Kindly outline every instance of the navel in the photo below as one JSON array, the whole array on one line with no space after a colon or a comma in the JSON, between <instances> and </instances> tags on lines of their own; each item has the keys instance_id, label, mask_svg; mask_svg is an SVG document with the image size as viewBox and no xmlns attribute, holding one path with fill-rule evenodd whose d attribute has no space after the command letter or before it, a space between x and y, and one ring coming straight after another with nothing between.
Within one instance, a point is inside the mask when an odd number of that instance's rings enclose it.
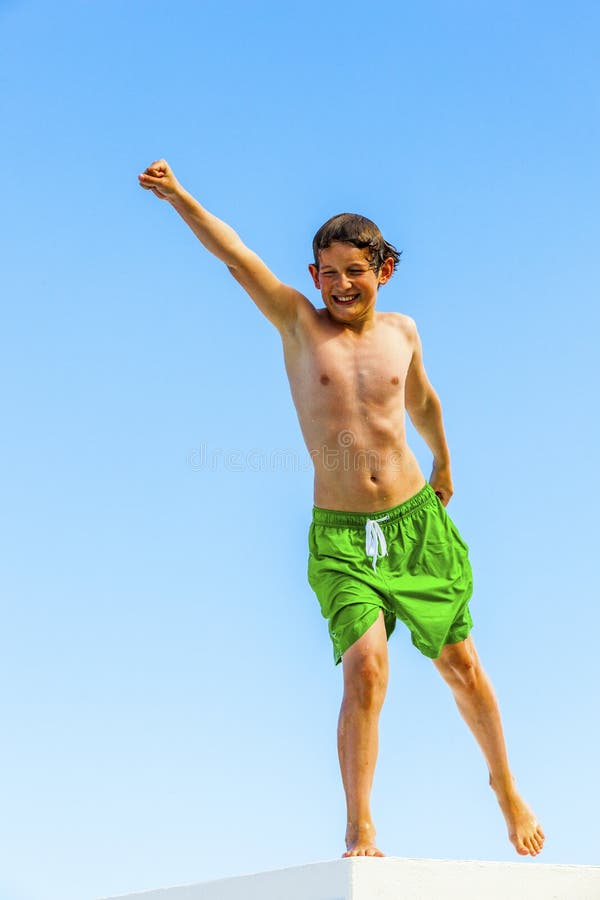
<instances>
[{"instance_id":1,"label":"navel","mask_svg":"<svg viewBox=\"0 0 600 900\"><path fill-rule=\"evenodd\" d=\"M372 475L371 474L370 479L373 483L377 483L378 478L374 475Z\"/></svg>"},{"instance_id":2,"label":"navel","mask_svg":"<svg viewBox=\"0 0 600 900\"><path fill-rule=\"evenodd\" d=\"M395 376L391 379L391 383L397 385L395 384L399 384L399 378L396 376Z\"/></svg>"},{"instance_id":3,"label":"navel","mask_svg":"<svg viewBox=\"0 0 600 900\"><path fill-rule=\"evenodd\" d=\"M320 377L320 383L324 385L325 385L329 384L330 380L329 376L323 373Z\"/></svg>"}]
</instances>

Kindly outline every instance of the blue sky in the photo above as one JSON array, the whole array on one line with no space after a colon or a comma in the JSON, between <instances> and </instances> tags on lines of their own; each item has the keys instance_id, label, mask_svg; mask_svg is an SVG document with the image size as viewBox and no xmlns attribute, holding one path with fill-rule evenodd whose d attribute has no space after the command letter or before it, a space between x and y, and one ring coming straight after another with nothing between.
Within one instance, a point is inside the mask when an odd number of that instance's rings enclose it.
<instances>
[{"instance_id":1,"label":"blue sky","mask_svg":"<svg viewBox=\"0 0 600 900\"><path fill-rule=\"evenodd\" d=\"M344 807L334 746L342 676L332 665L326 626L304 577L312 482L283 371L279 338L219 263L207 255L170 208L139 189L136 175L156 157L166 156L182 182L213 212L230 222L279 275L320 302L306 271L313 233L328 216L348 210L366 213L403 252L402 264L378 304L416 317L429 374L442 399L456 486L450 510L471 548L475 580L473 635L501 702L513 770L549 835L540 863L598 864L598 614L596 464L598 440L598 80L595 68L600 19L597 4L433 2L382 7L379 14L359 2L295 3L0 2L0 61L3 133L2 308L2 575L0 900L79 900L338 857L343 849ZM390 644L392 676L384 713L373 803L381 847L394 856L514 860L479 754L437 673L399 627ZM432 465L422 441L410 432L426 475ZM254 465L280 451L296 465ZM197 465L203 448L215 465Z\"/></svg>"}]
</instances>

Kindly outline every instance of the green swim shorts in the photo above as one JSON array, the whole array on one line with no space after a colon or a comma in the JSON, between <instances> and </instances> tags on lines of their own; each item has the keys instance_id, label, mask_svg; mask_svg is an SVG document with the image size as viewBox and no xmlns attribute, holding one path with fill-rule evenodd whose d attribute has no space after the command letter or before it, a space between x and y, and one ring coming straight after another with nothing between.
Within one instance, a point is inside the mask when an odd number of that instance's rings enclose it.
<instances>
[{"instance_id":1,"label":"green swim shorts","mask_svg":"<svg viewBox=\"0 0 600 900\"><path fill-rule=\"evenodd\" d=\"M468 606L472 591L472 575L467 546L431 486L427 483L415 496L395 507L375 513L359 513L313 508L313 518L309 532L308 580L318 598L323 616L328 620L336 664L340 663L343 653L373 625L382 609L388 639L399 619L409 627L413 645L429 658L438 658L444 645L461 641L468 636L473 624Z\"/></svg>"}]
</instances>

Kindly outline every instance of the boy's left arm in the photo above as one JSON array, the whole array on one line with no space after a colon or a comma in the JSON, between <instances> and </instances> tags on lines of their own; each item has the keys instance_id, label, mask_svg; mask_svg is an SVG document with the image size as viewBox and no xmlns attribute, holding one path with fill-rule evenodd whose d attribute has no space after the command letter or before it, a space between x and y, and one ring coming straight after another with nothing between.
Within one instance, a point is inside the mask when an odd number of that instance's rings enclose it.
<instances>
[{"instance_id":1,"label":"boy's left arm","mask_svg":"<svg viewBox=\"0 0 600 900\"><path fill-rule=\"evenodd\" d=\"M413 353L406 380L405 395L406 409L415 428L428 445L433 455L433 466L429 482L445 507L452 497L453 491L449 450L444 429L441 403L438 396L428 378L424 367L421 341L414 321L409 318L409 329L413 349Z\"/></svg>"}]
</instances>

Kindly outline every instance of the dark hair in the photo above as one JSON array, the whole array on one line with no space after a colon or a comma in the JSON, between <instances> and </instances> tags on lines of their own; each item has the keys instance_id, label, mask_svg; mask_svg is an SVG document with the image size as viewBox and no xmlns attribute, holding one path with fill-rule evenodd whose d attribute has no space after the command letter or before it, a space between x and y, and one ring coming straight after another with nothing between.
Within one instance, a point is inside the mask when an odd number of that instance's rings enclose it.
<instances>
[{"instance_id":1,"label":"dark hair","mask_svg":"<svg viewBox=\"0 0 600 900\"><path fill-rule=\"evenodd\" d=\"M382 233L376 224L366 217L357 214L343 213L332 217L320 227L313 239L313 249L315 264L318 270L320 251L337 242L349 243L361 249L365 248L369 251L370 265L377 273L386 258L393 257L395 265L399 263L401 254L393 245L384 240Z\"/></svg>"}]
</instances>

